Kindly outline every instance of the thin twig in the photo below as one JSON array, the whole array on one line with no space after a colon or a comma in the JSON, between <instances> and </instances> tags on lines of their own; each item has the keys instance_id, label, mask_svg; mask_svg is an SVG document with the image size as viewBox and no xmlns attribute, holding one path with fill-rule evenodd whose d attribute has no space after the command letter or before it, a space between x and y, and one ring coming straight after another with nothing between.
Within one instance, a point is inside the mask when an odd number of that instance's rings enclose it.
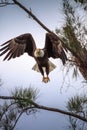
<instances>
[{"instance_id":1,"label":"thin twig","mask_svg":"<svg viewBox=\"0 0 87 130\"><path fill-rule=\"evenodd\" d=\"M9 5L14 5L16 3L4 2L0 2L0 7L3 7Z\"/></svg>"},{"instance_id":2,"label":"thin twig","mask_svg":"<svg viewBox=\"0 0 87 130\"><path fill-rule=\"evenodd\" d=\"M14 125L13 126L11 130L13 130L15 127L20 117L22 116L23 112L24 111L22 111L17 118Z\"/></svg>"}]
</instances>

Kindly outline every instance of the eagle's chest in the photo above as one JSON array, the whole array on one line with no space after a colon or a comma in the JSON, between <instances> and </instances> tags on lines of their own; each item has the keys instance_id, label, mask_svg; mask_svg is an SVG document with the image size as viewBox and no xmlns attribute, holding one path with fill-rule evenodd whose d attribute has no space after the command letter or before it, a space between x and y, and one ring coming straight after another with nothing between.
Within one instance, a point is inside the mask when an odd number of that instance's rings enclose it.
<instances>
[{"instance_id":1,"label":"eagle's chest","mask_svg":"<svg viewBox=\"0 0 87 130\"><path fill-rule=\"evenodd\" d=\"M46 67L48 63L49 59L46 57L39 57L35 58L36 61L39 66Z\"/></svg>"}]
</instances>

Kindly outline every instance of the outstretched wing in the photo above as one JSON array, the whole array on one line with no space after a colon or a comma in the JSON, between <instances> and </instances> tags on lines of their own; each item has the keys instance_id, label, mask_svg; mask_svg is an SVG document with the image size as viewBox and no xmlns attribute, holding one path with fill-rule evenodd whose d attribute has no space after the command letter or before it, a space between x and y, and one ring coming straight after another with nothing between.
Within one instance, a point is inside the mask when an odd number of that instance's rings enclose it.
<instances>
[{"instance_id":1,"label":"outstretched wing","mask_svg":"<svg viewBox=\"0 0 87 130\"><path fill-rule=\"evenodd\" d=\"M35 42L31 34L29 33L25 33L27 34L23 34L8 41L1 45L2 47L0 50L1 54L0 52L0 56L1 56L6 53L6 55L4 59L5 61L6 59L9 60L12 58L15 58L20 56L24 54L26 52L31 56L33 57L34 52L36 48Z\"/></svg>"},{"instance_id":2,"label":"outstretched wing","mask_svg":"<svg viewBox=\"0 0 87 130\"><path fill-rule=\"evenodd\" d=\"M62 61L64 65L67 59L64 48L63 49L62 43L58 38L56 35L49 33L47 33L46 36L45 43L45 47L44 48L47 53L48 57L56 58L60 58Z\"/></svg>"}]
</instances>

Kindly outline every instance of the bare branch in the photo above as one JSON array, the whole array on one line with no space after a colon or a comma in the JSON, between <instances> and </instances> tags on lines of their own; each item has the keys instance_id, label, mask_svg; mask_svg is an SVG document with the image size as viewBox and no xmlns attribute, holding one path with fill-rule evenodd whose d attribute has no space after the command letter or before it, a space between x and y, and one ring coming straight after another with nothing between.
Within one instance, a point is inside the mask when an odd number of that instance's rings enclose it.
<instances>
[{"instance_id":1,"label":"bare branch","mask_svg":"<svg viewBox=\"0 0 87 130\"><path fill-rule=\"evenodd\" d=\"M44 28L47 32L52 33L52 31L45 26L35 15L30 11L32 10L29 10L24 6L16 0L13 0L15 4L16 4L26 12L33 18L36 22Z\"/></svg>"},{"instance_id":2,"label":"bare branch","mask_svg":"<svg viewBox=\"0 0 87 130\"><path fill-rule=\"evenodd\" d=\"M14 129L20 117L22 116L23 112L24 111L22 111L17 118L12 128L12 130Z\"/></svg>"}]
</instances>

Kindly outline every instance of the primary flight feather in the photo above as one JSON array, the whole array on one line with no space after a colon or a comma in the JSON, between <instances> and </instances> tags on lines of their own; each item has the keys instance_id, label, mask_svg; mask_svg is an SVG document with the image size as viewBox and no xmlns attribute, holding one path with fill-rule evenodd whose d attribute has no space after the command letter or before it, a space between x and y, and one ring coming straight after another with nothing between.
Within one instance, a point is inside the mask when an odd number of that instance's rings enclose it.
<instances>
[{"instance_id":1,"label":"primary flight feather","mask_svg":"<svg viewBox=\"0 0 87 130\"><path fill-rule=\"evenodd\" d=\"M36 48L36 45L34 39L30 33L25 33L27 34L23 34L8 41L1 45L0 54L0 56L4 55L6 52L6 55L3 60L11 60L9 59L19 57L25 53L28 53L28 55L33 57L37 63L38 64L33 67L35 71L36 67L38 67L38 69L41 73L43 77L42 81L46 83L50 80L48 74L49 76L50 71L54 69L55 67L55 65L50 61L49 60L50 57L55 58L60 58L62 61L64 65L67 59L67 57L65 53L64 47L62 46L62 42L60 41L56 35L50 33L46 33L45 44L44 48L42 49ZM45 73L46 71L46 76L45 78ZM43 69L44 66L44 70ZM45 72L43 71L45 70Z\"/></svg>"}]
</instances>

